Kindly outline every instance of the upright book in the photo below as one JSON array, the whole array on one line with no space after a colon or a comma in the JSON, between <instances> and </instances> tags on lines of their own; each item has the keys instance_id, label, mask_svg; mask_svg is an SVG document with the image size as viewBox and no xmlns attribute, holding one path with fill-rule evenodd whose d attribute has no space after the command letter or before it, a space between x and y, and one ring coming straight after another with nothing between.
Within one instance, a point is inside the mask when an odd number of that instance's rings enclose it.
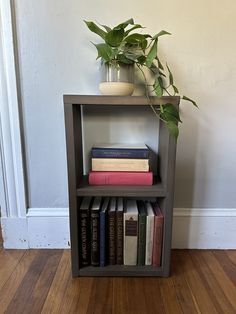
<instances>
[{"instance_id":1,"label":"upright book","mask_svg":"<svg viewBox=\"0 0 236 314\"><path fill-rule=\"evenodd\" d=\"M137 265L137 246L138 240L137 242L138 230L138 211L137 204L135 200L131 199L132 200L127 200L124 215L124 265Z\"/></svg>"},{"instance_id":2,"label":"upright book","mask_svg":"<svg viewBox=\"0 0 236 314\"><path fill-rule=\"evenodd\" d=\"M155 202L156 203L152 203L154 214L154 229L153 244L153 248L152 265L158 267L161 265L162 246L163 232L163 227L164 217L158 204Z\"/></svg>"},{"instance_id":3,"label":"upright book","mask_svg":"<svg viewBox=\"0 0 236 314\"><path fill-rule=\"evenodd\" d=\"M121 197L119 197L117 201L116 220L116 264L121 265L123 264L123 208L124 210L123 198Z\"/></svg>"},{"instance_id":4,"label":"upright book","mask_svg":"<svg viewBox=\"0 0 236 314\"><path fill-rule=\"evenodd\" d=\"M108 240L107 219L107 212L109 204L109 197L106 197L103 202L100 212L100 266L103 267L106 265L107 261L107 244Z\"/></svg>"},{"instance_id":5,"label":"upright book","mask_svg":"<svg viewBox=\"0 0 236 314\"><path fill-rule=\"evenodd\" d=\"M147 211L146 226L146 240L145 259L145 265L152 265L153 246L153 240L154 222L154 214L152 206L149 201L146 204Z\"/></svg>"},{"instance_id":6,"label":"upright book","mask_svg":"<svg viewBox=\"0 0 236 314\"><path fill-rule=\"evenodd\" d=\"M113 171L90 171L89 176L89 184L92 185L124 185L133 185L138 186L143 185L147 186L153 184L153 174L151 171L147 172L129 172L121 171L117 172Z\"/></svg>"},{"instance_id":7,"label":"upright book","mask_svg":"<svg viewBox=\"0 0 236 314\"><path fill-rule=\"evenodd\" d=\"M80 234L80 248L81 256L80 254L81 262L82 266L86 266L90 265L90 209L91 197L84 197L81 203L79 210L79 214Z\"/></svg>"},{"instance_id":8,"label":"upright book","mask_svg":"<svg viewBox=\"0 0 236 314\"><path fill-rule=\"evenodd\" d=\"M112 265L116 264L116 198L114 197L112 197L110 201L110 204L108 214L108 219L109 237L109 264Z\"/></svg>"},{"instance_id":9,"label":"upright book","mask_svg":"<svg viewBox=\"0 0 236 314\"><path fill-rule=\"evenodd\" d=\"M146 238L146 217L147 215L146 206L143 200L137 200L138 212L139 213L138 218L138 251L137 264L141 266L141 265L145 265L145 258Z\"/></svg>"},{"instance_id":10,"label":"upright book","mask_svg":"<svg viewBox=\"0 0 236 314\"><path fill-rule=\"evenodd\" d=\"M144 144L124 144L118 143L120 144L114 143L116 144L94 144L91 151L91 154L93 158L121 158L148 159L149 157L149 151L148 147Z\"/></svg>"},{"instance_id":11,"label":"upright book","mask_svg":"<svg viewBox=\"0 0 236 314\"><path fill-rule=\"evenodd\" d=\"M101 197L95 197L91 208L91 265L95 266L99 266L100 259L99 250L99 214L101 203Z\"/></svg>"}]
</instances>

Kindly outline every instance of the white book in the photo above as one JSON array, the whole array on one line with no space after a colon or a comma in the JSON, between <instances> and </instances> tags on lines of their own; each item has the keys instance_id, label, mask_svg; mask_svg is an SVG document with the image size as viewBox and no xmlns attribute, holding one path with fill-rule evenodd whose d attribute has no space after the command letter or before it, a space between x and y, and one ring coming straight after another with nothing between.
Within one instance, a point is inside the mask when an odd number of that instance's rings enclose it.
<instances>
[{"instance_id":1,"label":"white book","mask_svg":"<svg viewBox=\"0 0 236 314\"><path fill-rule=\"evenodd\" d=\"M146 224L146 244L145 261L145 265L152 265L153 244L154 223L154 214L152 206L149 201L146 204L147 211Z\"/></svg>"},{"instance_id":2,"label":"white book","mask_svg":"<svg viewBox=\"0 0 236 314\"><path fill-rule=\"evenodd\" d=\"M127 200L126 207L126 209L124 213L124 265L137 265L137 246L138 240L137 242L138 236L138 211L137 204L135 200Z\"/></svg>"}]
</instances>

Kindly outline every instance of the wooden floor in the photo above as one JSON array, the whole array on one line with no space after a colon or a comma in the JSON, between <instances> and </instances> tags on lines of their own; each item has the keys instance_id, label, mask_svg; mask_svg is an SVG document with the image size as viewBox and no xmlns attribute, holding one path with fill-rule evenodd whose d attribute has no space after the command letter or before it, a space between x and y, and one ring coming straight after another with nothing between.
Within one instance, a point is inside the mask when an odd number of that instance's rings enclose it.
<instances>
[{"instance_id":1,"label":"wooden floor","mask_svg":"<svg viewBox=\"0 0 236 314\"><path fill-rule=\"evenodd\" d=\"M84 278L72 279L70 271L70 250L6 250L0 249L0 313L9 313L13 314L22 313L26 314L47 313L104 313L138 313L142 314L149 313L204 313L208 314L215 313L236 313L236 251L217 251L173 250L172 255L172 276L168 278Z\"/></svg>"}]
</instances>

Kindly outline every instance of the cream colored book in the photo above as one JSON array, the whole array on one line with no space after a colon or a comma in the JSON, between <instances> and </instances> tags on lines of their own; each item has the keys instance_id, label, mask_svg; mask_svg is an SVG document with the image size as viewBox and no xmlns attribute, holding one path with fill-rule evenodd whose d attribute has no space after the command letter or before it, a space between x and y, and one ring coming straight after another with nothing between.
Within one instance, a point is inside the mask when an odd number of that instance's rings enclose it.
<instances>
[{"instance_id":1,"label":"cream colored book","mask_svg":"<svg viewBox=\"0 0 236 314\"><path fill-rule=\"evenodd\" d=\"M147 211L146 224L146 244L145 261L145 265L152 265L152 261L153 245L153 240L154 222L154 214L152 206L149 201L146 204Z\"/></svg>"},{"instance_id":2,"label":"cream colored book","mask_svg":"<svg viewBox=\"0 0 236 314\"><path fill-rule=\"evenodd\" d=\"M117 171L144 172L148 172L149 170L149 160L147 159L136 159L108 158L92 158L92 171Z\"/></svg>"},{"instance_id":3,"label":"cream colored book","mask_svg":"<svg viewBox=\"0 0 236 314\"><path fill-rule=\"evenodd\" d=\"M138 210L136 200L127 200L126 207L126 209L124 213L124 265L137 265L137 246L138 240L137 242L138 236Z\"/></svg>"}]
</instances>

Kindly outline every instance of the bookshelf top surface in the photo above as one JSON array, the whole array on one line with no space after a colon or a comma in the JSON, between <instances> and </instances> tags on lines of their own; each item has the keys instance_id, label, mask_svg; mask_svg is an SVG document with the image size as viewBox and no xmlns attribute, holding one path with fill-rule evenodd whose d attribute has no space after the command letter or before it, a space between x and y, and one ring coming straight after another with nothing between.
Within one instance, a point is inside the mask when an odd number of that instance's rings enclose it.
<instances>
[{"instance_id":1,"label":"bookshelf top surface","mask_svg":"<svg viewBox=\"0 0 236 314\"><path fill-rule=\"evenodd\" d=\"M128 105L126 106L133 105L150 105L146 96L114 96L92 95L65 95L63 96L64 104L83 105ZM180 100L180 96L167 96L159 97L151 96L150 98L151 102L153 105L157 105L169 103L176 105L178 105Z\"/></svg>"}]
</instances>

